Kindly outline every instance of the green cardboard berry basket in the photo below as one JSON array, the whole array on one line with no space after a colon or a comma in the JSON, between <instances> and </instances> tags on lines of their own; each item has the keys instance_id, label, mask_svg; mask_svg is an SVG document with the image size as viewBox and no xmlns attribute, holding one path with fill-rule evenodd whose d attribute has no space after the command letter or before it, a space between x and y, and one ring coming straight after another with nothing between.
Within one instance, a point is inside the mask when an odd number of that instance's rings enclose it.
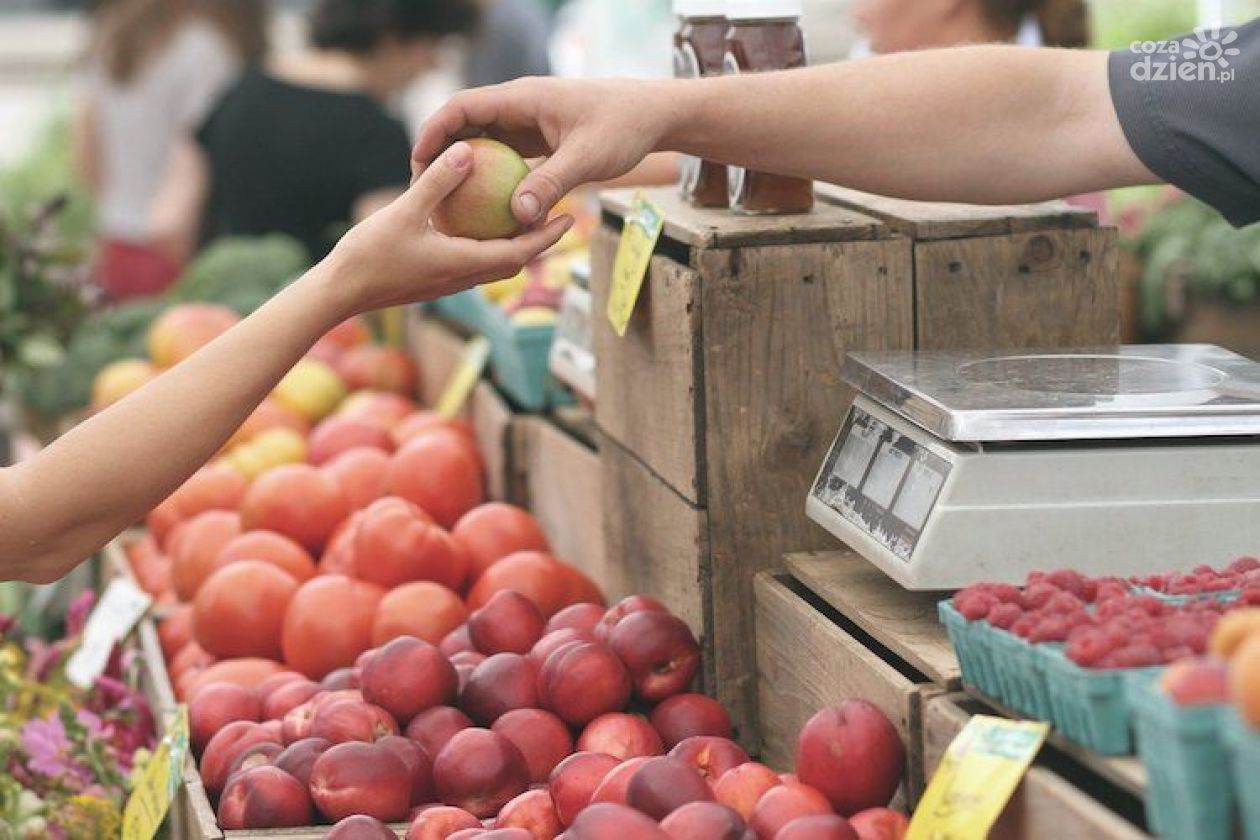
<instances>
[{"instance_id":1,"label":"green cardboard berry basket","mask_svg":"<svg viewBox=\"0 0 1260 840\"><path fill-rule=\"evenodd\" d=\"M1234 788L1234 794L1241 819L1242 837L1246 840L1260 840L1260 732L1252 728L1231 708L1224 714L1222 723Z\"/></svg>"},{"instance_id":2,"label":"green cardboard berry basket","mask_svg":"<svg viewBox=\"0 0 1260 840\"><path fill-rule=\"evenodd\" d=\"M1116 670L1099 670L1084 668L1067 657L1063 649L1047 645L1037 647L1047 664L1046 672L1053 722L1066 737L1101 754L1115 756L1132 754L1133 748L1130 709L1126 684L1131 677L1159 673L1163 667Z\"/></svg>"},{"instance_id":3,"label":"green cardboard berry basket","mask_svg":"<svg viewBox=\"0 0 1260 840\"><path fill-rule=\"evenodd\" d=\"M1231 711L1227 705L1182 707L1170 700L1151 674L1129 676L1128 690L1138 754L1146 768L1149 780L1145 800L1148 824L1158 836L1182 840L1230 840L1234 837L1235 815L1235 796L1230 776L1224 724Z\"/></svg>"}]
</instances>

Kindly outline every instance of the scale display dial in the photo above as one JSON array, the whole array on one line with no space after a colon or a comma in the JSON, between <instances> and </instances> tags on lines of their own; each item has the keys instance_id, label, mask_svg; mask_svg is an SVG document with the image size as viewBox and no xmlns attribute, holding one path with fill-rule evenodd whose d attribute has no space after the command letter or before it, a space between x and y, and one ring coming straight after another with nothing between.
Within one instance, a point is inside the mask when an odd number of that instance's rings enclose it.
<instances>
[{"instance_id":1,"label":"scale display dial","mask_svg":"<svg viewBox=\"0 0 1260 840\"><path fill-rule=\"evenodd\" d=\"M909 563L951 469L948 461L859 407L854 406L831 449L815 484L812 495L829 508L867 533L904 562Z\"/></svg>"}]
</instances>

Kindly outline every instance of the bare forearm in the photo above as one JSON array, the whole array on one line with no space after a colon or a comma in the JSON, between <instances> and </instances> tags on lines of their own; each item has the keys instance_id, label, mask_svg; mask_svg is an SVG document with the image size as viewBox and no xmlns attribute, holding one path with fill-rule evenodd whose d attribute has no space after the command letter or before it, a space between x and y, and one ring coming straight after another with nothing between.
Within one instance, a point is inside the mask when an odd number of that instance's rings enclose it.
<instances>
[{"instance_id":1,"label":"bare forearm","mask_svg":"<svg viewBox=\"0 0 1260 840\"><path fill-rule=\"evenodd\" d=\"M672 114L661 147L705 156L711 159L823 180L871 192L910 199L994 203L1021 203L1156 180L1131 152L1111 105L1104 53L989 46L913 53L789 72L676 83L668 99Z\"/></svg>"},{"instance_id":2,"label":"bare forearm","mask_svg":"<svg viewBox=\"0 0 1260 840\"><path fill-rule=\"evenodd\" d=\"M317 267L218 340L117 405L72 430L31 461L9 470L3 488L6 498L0 508L0 525L0 578L55 579L141 517L212 456L262 399L321 334L350 313L334 292L337 276L327 264Z\"/></svg>"}]
</instances>

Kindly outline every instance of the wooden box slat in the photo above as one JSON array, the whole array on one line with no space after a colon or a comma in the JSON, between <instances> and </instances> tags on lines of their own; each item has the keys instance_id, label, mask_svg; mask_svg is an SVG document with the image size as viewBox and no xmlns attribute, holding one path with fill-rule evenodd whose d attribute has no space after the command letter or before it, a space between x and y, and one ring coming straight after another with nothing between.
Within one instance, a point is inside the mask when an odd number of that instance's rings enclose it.
<instances>
[{"instance_id":1,"label":"wooden box slat","mask_svg":"<svg viewBox=\"0 0 1260 840\"><path fill-rule=\"evenodd\" d=\"M999 235L1037 230L1084 228L1096 226L1098 220L1095 212L1060 201L1053 201L1022 205L974 205L954 203L914 201L885 197L820 182L816 187L817 196L826 202L851 209L879 219L891 229L920 241Z\"/></svg>"},{"instance_id":2,"label":"wooden box slat","mask_svg":"<svg viewBox=\"0 0 1260 840\"><path fill-rule=\"evenodd\" d=\"M956 690L961 687L961 673L958 661L945 629L938 619L937 604L946 594L904 590L876 567L851 550L791 554L784 559L787 570L812 592L942 688Z\"/></svg>"},{"instance_id":3,"label":"wooden box slat","mask_svg":"<svg viewBox=\"0 0 1260 840\"><path fill-rule=\"evenodd\" d=\"M901 736L907 752L906 772L900 799L902 804L913 805L921 793L923 781L920 723L924 701L938 692L934 686L903 673L814 607L791 588L789 576L765 571L756 577L756 652L763 761L779 770L793 767L796 739L803 724L819 710L854 698L871 702L888 716Z\"/></svg>"},{"instance_id":4,"label":"wooden box slat","mask_svg":"<svg viewBox=\"0 0 1260 840\"><path fill-rule=\"evenodd\" d=\"M739 216L725 209L697 208L682 200L675 187L644 190L645 194L661 209L665 216L664 236L679 243L700 248L727 248L799 243L866 240L887 236L887 228L869 215L821 202L809 213L780 216ZM601 196L604 209L618 218L623 218L631 208L638 189L607 190Z\"/></svg>"},{"instance_id":5,"label":"wooden box slat","mask_svg":"<svg viewBox=\"0 0 1260 840\"><path fill-rule=\"evenodd\" d=\"M991 840L1060 840L1065 837L1077 840L1135 840L1148 835L1097 800L1090 792L1043 766L1035 766L1031 768L990 835ZM954 694L928 699L924 709L922 753L926 778L930 779L950 743L971 717L965 696Z\"/></svg>"}]
</instances>

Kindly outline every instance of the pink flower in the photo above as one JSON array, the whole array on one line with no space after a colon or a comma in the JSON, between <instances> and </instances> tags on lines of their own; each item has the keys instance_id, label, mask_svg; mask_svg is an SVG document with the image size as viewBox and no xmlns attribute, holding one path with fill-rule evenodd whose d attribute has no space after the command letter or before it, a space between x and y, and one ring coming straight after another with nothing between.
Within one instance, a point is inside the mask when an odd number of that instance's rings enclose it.
<instances>
[{"instance_id":1,"label":"pink flower","mask_svg":"<svg viewBox=\"0 0 1260 840\"><path fill-rule=\"evenodd\" d=\"M71 746L61 719L54 714L47 719L34 719L26 723L22 730L21 739L23 748L29 758L29 766L31 770L49 778L57 779L70 774L75 770L70 754Z\"/></svg>"},{"instance_id":2,"label":"pink flower","mask_svg":"<svg viewBox=\"0 0 1260 840\"><path fill-rule=\"evenodd\" d=\"M68 608L66 619L66 636L78 636L83 630L89 616L96 603L96 593L92 590L86 590L72 602Z\"/></svg>"}]
</instances>

